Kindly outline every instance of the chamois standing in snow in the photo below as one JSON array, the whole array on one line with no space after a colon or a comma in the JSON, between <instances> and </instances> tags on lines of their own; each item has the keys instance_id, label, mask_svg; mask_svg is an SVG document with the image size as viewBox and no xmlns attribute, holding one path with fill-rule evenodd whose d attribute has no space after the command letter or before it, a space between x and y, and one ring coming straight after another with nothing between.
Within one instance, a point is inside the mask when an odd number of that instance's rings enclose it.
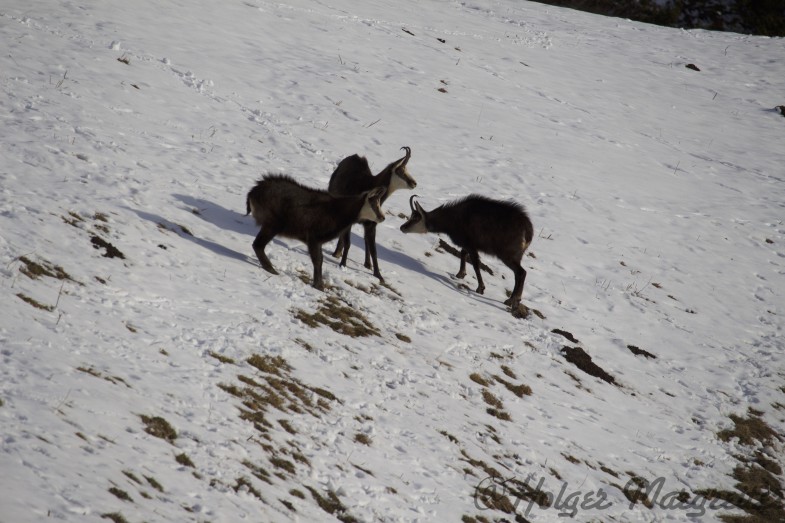
<instances>
[{"instance_id":1,"label":"chamois standing in snow","mask_svg":"<svg viewBox=\"0 0 785 523\"><path fill-rule=\"evenodd\" d=\"M382 204L395 190L406 188L413 189L417 184L407 170L407 164L411 155L411 149L407 147L401 147L406 152L404 157L391 163L378 174L374 176L369 167L367 159L355 154L344 159L340 162L331 176L327 191L336 196L342 196L355 195L379 187L385 188L386 192L381 200ZM373 273L380 281L385 282L379 271L376 246L376 223L372 221L363 221L365 246L365 268L371 268L371 259L373 267ZM340 237L332 256L337 257L342 254L340 266L346 266L350 243L350 226Z\"/></svg>"},{"instance_id":2,"label":"chamois standing in snow","mask_svg":"<svg viewBox=\"0 0 785 523\"><path fill-rule=\"evenodd\" d=\"M444 233L461 249L460 268L456 278L463 278L466 273L466 259L470 259L475 271L478 282L477 293L483 294L485 289L481 274L479 252L487 253L498 258L515 273L515 282L511 296L504 303L516 309L521 300L526 273L520 263L523 255L533 239L533 226L524 208L516 202L496 200L478 195L471 195L464 198L447 203L429 212L424 210L418 202L414 201L415 196L410 197L411 216L399 229L405 233Z\"/></svg>"},{"instance_id":3,"label":"chamois standing in snow","mask_svg":"<svg viewBox=\"0 0 785 523\"><path fill-rule=\"evenodd\" d=\"M247 214L252 214L256 222L261 228L253 243L253 248L263 269L273 274L278 274L264 251L266 245L277 235L300 240L306 244L314 267L313 287L323 290L322 269L322 244L335 238L357 221L382 222L385 218L380 207L385 188L377 188L351 196L337 197L322 190L305 187L290 177L283 175L266 175L249 191L246 202Z\"/></svg>"}]
</instances>

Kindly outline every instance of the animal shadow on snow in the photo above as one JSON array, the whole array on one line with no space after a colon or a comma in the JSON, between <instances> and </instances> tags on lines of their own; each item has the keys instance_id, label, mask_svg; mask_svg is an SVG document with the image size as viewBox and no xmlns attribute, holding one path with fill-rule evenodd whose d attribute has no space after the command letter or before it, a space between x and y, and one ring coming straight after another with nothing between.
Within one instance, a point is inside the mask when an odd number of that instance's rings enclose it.
<instances>
[{"instance_id":1,"label":"animal shadow on snow","mask_svg":"<svg viewBox=\"0 0 785 523\"><path fill-rule=\"evenodd\" d=\"M387 248L377 242L377 255L381 265L382 260L387 264L397 265L403 269L418 273L428 277L446 287L452 292L457 292L486 303L504 308L505 306L491 297L478 294L468 287L465 293L460 290L461 282L470 287L471 283L466 280L456 280L442 272L442 268L438 267L436 272L431 269L437 266L435 262L433 266L427 266L420 261L403 252ZM359 271L364 271L371 275L371 271L363 267L362 260L364 256L364 238L353 231L351 235L352 249L349 256L350 264L353 253L357 259L356 264ZM335 258L325 256L325 260ZM444 270L453 270L451 266ZM392 232L396 234L397 230Z\"/></svg>"},{"instance_id":2,"label":"animal shadow on snow","mask_svg":"<svg viewBox=\"0 0 785 523\"><path fill-rule=\"evenodd\" d=\"M241 234L251 234L255 235L258 231L258 227L254 226L252 220L245 219L244 214L224 207L215 203L202 199L180 194L173 194L173 197L192 209L192 213L202 219L222 229Z\"/></svg>"},{"instance_id":3,"label":"animal shadow on snow","mask_svg":"<svg viewBox=\"0 0 785 523\"><path fill-rule=\"evenodd\" d=\"M232 232L253 237L258 233L259 229L248 216L210 201L181 194L172 195L190 209L182 210L190 212L201 219L222 229ZM460 292L457 281L439 272L435 272L418 260L401 251L393 250L377 243L377 256L380 261L390 265L394 265L429 277L454 292ZM182 234L180 236L190 240L218 254L257 265L255 258L242 254L210 241ZM352 232L350 238L352 245L349 262L353 256L359 260L364 259L364 237ZM180 229L178 225L158 216L140 211L133 211L142 217L176 231ZM278 247L288 250L294 250L307 257L307 250L301 245L291 246L276 238L272 241ZM497 302L493 299L468 291L469 296L493 304ZM339 260L326 253L323 260L337 267ZM370 277L371 272L364 268L361 261L355 261L354 265L359 273L367 272ZM332 252L337 238L324 244L323 250ZM396 231L389 231L395 235Z\"/></svg>"},{"instance_id":4,"label":"animal shadow on snow","mask_svg":"<svg viewBox=\"0 0 785 523\"><path fill-rule=\"evenodd\" d=\"M251 258L246 255L219 244L212 241L197 237L184 230L182 226L158 215L135 209L128 209L137 214L140 218L147 220L176 234L181 238L186 239L216 254L245 262L252 263Z\"/></svg>"},{"instance_id":5,"label":"animal shadow on snow","mask_svg":"<svg viewBox=\"0 0 785 523\"><path fill-rule=\"evenodd\" d=\"M210 201L181 194L172 194L175 198L190 208L190 212L205 221L225 230L250 237L248 244L249 252L252 252L251 246L253 239L259 232L259 227L254 223L253 218L242 213L229 209ZM271 243L284 250L293 250L308 257L308 252L304 245L292 239L292 246L278 238L274 238ZM243 259L258 267L259 265L254 255L245 256L235 253ZM331 257L325 256L325 260Z\"/></svg>"}]
</instances>

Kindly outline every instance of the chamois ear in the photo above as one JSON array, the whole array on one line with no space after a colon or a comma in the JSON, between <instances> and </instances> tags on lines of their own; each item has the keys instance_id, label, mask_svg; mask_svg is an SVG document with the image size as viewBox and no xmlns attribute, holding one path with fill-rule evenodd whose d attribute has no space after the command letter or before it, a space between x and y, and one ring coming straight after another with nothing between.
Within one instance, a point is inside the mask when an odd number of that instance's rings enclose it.
<instances>
[{"instance_id":1,"label":"chamois ear","mask_svg":"<svg viewBox=\"0 0 785 523\"><path fill-rule=\"evenodd\" d=\"M368 199L376 199L381 198L385 195L387 191L386 187L377 187L368 192L367 195Z\"/></svg>"}]
</instances>

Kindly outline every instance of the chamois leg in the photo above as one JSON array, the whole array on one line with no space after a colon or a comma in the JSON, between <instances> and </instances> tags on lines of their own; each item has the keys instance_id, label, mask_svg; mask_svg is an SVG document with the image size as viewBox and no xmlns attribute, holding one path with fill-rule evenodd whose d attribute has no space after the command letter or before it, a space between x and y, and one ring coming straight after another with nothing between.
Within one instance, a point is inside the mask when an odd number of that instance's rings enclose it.
<instances>
[{"instance_id":1,"label":"chamois leg","mask_svg":"<svg viewBox=\"0 0 785 523\"><path fill-rule=\"evenodd\" d=\"M460 266L459 271L456 275L456 279L457 278L461 279L465 277L466 273L466 263L469 253L466 249L462 249L460 255Z\"/></svg>"},{"instance_id":2,"label":"chamois leg","mask_svg":"<svg viewBox=\"0 0 785 523\"><path fill-rule=\"evenodd\" d=\"M332 254L333 257L337 258L342 254L343 248L343 233L340 234L338 238L335 249Z\"/></svg>"},{"instance_id":3,"label":"chamois leg","mask_svg":"<svg viewBox=\"0 0 785 523\"><path fill-rule=\"evenodd\" d=\"M365 268L371 268L371 262L372 260L373 274L384 284L384 280L379 270L376 246L376 223L371 222L363 223L365 231L365 243L366 251Z\"/></svg>"},{"instance_id":4,"label":"chamois leg","mask_svg":"<svg viewBox=\"0 0 785 523\"><path fill-rule=\"evenodd\" d=\"M363 223L364 231L365 253L365 257L364 266L369 269L373 268L372 267L371 260L371 246L372 242L375 246L375 223L373 226L369 223Z\"/></svg>"},{"instance_id":5,"label":"chamois leg","mask_svg":"<svg viewBox=\"0 0 785 523\"><path fill-rule=\"evenodd\" d=\"M336 254L342 247L342 252L340 264L341 267L345 267L347 264L348 255L351 242L351 227L348 227L339 237L339 244L336 250Z\"/></svg>"},{"instance_id":6,"label":"chamois leg","mask_svg":"<svg viewBox=\"0 0 785 523\"><path fill-rule=\"evenodd\" d=\"M475 271L476 276L478 281L478 286L476 290L477 293L483 295L485 288L481 274L481 267L480 263L479 254L476 250L473 250L468 253Z\"/></svg>"},{"instance_id":7,"label":"chamois leg","mask_svg":"<svg viewBox=\"0 0 785 523\"><path fill-rule=\"evenodd\" d=\"M269 230L268 228L263 227L256 237L252 245L263 269L273 274L277 275L278 273L265 253L264 250L267 244L274 238L278 231Z\"/></svg>"},{"instance_id":8,"label":"chamois leg","mask_svg":"<svg viewBox=\"0 0 785 523\"><path fill-rule=\"evenodd\" d=\"M308 249L314 268L312 286L319 290L323 290L324 288L322 277L322 267L323 261L322 244L314 242L308 244Z\"/></svg>"},{"instance_id":9,"label":"chamois leg","mask_svg":"<svg viewBox=\"0 0 785 523\"><path fill-rule=\"evenodd\" d=\"M526 276L526 270L521 266L519 262L509 261L511 262L504 262L506 266L510 268L514 272L515 280L514 287L510 297L503 303L514 308L521 302L522 296L522 292Z\"/></svg>"},{"instance_id":10,"label":"chamois leg","mask_svg":"<svg viewBox=\"0 0 785 523\"><path fill-rule=\"evenodd\" d=\"M348 249L347 245L349 241L351 226L345 231L340 233L336 246L332 254L333 257L337 258L342 256L344 252ZM344 263L345 266L345 260Z\"/></svg>"}]
</instances>

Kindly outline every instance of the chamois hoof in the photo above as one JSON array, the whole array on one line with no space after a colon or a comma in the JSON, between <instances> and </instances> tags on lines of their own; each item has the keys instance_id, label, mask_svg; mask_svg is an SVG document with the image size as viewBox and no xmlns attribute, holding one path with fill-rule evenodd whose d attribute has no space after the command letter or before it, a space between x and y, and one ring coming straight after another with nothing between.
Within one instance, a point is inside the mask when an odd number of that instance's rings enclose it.
<instances>
[{"instance_id":1,"label":"chamois hoof","mask_svg":"<svg viewBox=\"0 0 785 523\"><path fill-rule=\"evenodd\" d=\"M484 294L485 286L478 286L478 287L475 292L478 294L482 295Z\"/></svg>"},{"instance_id":2,"label":"chamois hoof","mask_svg":"<svg viewBox=\"0 0 785 523\"><path fill-rule=\"evenodd\" d=\"M511 306L511 312L512 316L518 319L527 319L530 315L530 309L526 306L521 303L518 303Z\"/></svg>"},{"instance_id":3,"label":"chamois hoof","mask_svg":"<svg viewBox=\"0 0 785 523\"><path fill-rule=\"evenodd\" d=\"M465 277L466 273L465 271L460 271L454 276L459 279L463 279Z\"/></svg>"},{"instance_id":4,"label":"chamois hoof","mask_svg":"<svg viewBox=\"0 0 785 523\"><path fill-rule=\"evenodd\" d=\"M274 275L279 275L279 273L274 269L275 268L271 265L267 266L262 266L263 269L268 272Z\"/></svg>"}]
</instances>

